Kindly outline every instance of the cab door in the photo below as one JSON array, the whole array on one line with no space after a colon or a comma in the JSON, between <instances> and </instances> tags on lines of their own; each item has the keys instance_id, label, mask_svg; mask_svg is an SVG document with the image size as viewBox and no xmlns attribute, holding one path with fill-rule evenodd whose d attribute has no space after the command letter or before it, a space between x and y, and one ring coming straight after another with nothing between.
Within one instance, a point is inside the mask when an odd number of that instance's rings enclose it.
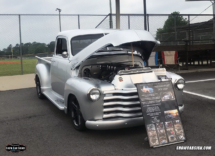
<instances>
[{"instance_id":1,"label":"cab door","mask_svg":"<svg viewBox=\"0 0 215 156\"><path fill-rule=\"evenodd\" d=\"M66 81L71 77L71 72L69 59L70 53L68 47L68 41L66 37L61 36L57 38L56 49L56 51L54 57L52 58L51 73L51 82L52 90L61 95L62 97L64 94L64 90ZM67 52L68 53L67 58L64 58L62 55L63 52Z\"/></svg>"}]
</instances>

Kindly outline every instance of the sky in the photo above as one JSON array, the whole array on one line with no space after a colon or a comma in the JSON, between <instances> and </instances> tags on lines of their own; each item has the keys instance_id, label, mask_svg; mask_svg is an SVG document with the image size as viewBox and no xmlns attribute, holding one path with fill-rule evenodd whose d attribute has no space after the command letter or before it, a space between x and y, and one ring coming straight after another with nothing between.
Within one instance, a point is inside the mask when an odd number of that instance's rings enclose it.
<instances>
[{"instance_id":1,"label":"sky","mask_svg":"<svg viewBox=\"0 0 215 156\"><path fill-rule=\"evenodd\" d=\"M3 14L56 14L56 16L21 16L22 43L33 42L39 42L48 44L52 41L54 41L56 36L59 31L59 22L57 14L56 8L62 8L62 14L103 14L104 16L87 17L81 16L80 19L81 28L94 28L104 19L105 15L109 14L110 10L109 5L109 0L0 0L0 50L7 47L11 44L14 46L19 42L19 23L18 16L9 16ZM204 10L211 5L211 1L191 2L187 2L184 0L147 0L147 14L169 14L175 11L178 11L182 14L199 14ZM143 14L143 0L121 0L121 13L130 14ZM62 16L62 30L78 29L77 16ZM150 17L150 31L154 37L158 28L162 28L168 16L164 17L160 17ZM143 17L131 17L131 29L138 29L143 30ZM121 20L121 29L128 29L128 18L124 16ZM194 15L191 19L195 18L192 23L206 21L211 19L213 17L202 17L196 18ZM102 23L101 28L107 28L109 25L109 19L107 19ZM203 13L204 14L212 14L212 6ZM112 0L113 12L115 14L115 0Z\"/></svg>"},{"instance_id":2,"label":"sky","mask_svg":"<svg viewBox=\"0 0 215 156\"><path fill-rule=\"evenodd\" d=\"M62 13L67 14L109 14L109 0L0 0L0 14L51 14L58 13L54 10L57 8L62 8ZM187 2L184 0L147 0L147 12L149 13L168 14L174 11L179 11L184 14L198 14L211 5L210 1L191 2ZM121 13L143 13L143 0L121 0ZM203 13L212 14L212 7ZM115 0L112 0L113 8L113 12L115 12Z\"/></svg>"}]
</instances>

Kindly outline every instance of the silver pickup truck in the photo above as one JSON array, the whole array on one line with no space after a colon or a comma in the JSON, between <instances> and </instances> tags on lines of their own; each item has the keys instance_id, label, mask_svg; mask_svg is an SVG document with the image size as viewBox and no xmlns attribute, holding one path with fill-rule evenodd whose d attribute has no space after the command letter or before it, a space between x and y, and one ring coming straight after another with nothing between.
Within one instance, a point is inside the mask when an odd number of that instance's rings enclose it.
<instances>
[{"instance_id":1,"label":"silver pickup truck","mask_svg":"<svg viewBox=\"0 0 215 156\"><path fill-rule=\"evenodd\" d=\"M36 66L35 75L35 79L37 94L40 99L47 98L58 108L71 116L71 120L73 125L76 130L84 130L85 128L98 130L115 129L136 126L144 124L141 108L136 86L137 83L146 83L164 81L171 78L173 84L179 109L181 113L184 108L182 99L184 84L184 80L181 76L168 72L163 68L153 69L144 66L144 61L147 62L153 49L158 43L152 35L148 31L132 30L103 30L95 29L93 30L75 30L60 32L57 36L55 49L53 57L45 57L43 58L37 57L38 61Z\"/></svg>"}]
</instances>

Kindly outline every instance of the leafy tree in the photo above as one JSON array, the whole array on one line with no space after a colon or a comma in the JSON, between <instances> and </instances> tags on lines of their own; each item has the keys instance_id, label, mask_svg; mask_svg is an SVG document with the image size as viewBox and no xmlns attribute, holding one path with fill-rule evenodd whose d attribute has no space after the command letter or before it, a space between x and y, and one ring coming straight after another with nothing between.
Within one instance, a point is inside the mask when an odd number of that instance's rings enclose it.
<instances>
[{"instance_id":1,"label":"leafy tree","mask_svg":"<svg viewBox=\"0 0 215 156\"><path fill-rule=\"evenodd\" d=\"M171 12L171 16L170 14L168 18L165 22L163 28L161 28L157 29L157 33L156 35L158 40L159 38L159 34L165 33L172 32L175 30L175 25L176 23L176 27L187 25L188 25L188 20L181 15L180 16L180 12L173 12L172 14Z\"/></svg>"},{"instance_id":2,"label":"leafy tree","mask_svg":"<svg viewBox=\"0 0 215 156\"><path fill-rule=\"evenodd\" d=\"M22 44L22 54L25 55L31 54L34 55L41 53L54 52L55 42L53 41L48 44L35 42L31 43L30 42L26 43L22 43L21 46ZM20 45L18 44L17 43L14 47L11 43L8 47L1 50L0 51L0 55L12 55L11 50L13 47L13 55L15 55L19 56L20 54Z\"/></svg>"},{"instance_id":3,"label":"leafy tree","mask_svg":"<svg viewBox=\"0 0 215 156\"><path fill-rule=\"evenodd\" d=\"M11 55L12 54L11 51L12 46L13 47L11 43L7 48L6 51L6 55Z\"/></svg>"},{"instance_id":4,"label":"leafy tree","mask_svg":"<svg viewBox=\"0 0 215 156\"><path fill-rule=\"evenodd\" d=\"M20 46L21 45L17 44L13 47L13 54L15 55L19 55L20 53Z\"/></svg>"},{"instance_id":5,"label":"leafy tree","mask_svg":"<svg viewBox=\"0 0 215 156\"><path fill-rule=\"evenodd\" d=\"M47 46L49 50L49 52L54 52L55 45L55 41L51 41Z\"/></svg>"},{"instance_id":6,"label":"leafy tree","mask_svg":"<svg viewBox=\"0 0 215 156\"><path fill-rule=\"evenodd\" d=\"M42 43L44 44L40 43L38 43L36 47L35 48L35 54L42 53L48 52L46 50L46 44Z\"/></svg>"},{"instance_id":7,"label":"leafy tree","mask_svg":"<svg viewBox=\"0 0 215 156\"><path fill-rule=\"evenodd\" d=\"M23 55L28 54L29 54L29 48L31 45L31 43L26 43L22 45L22 51Z\"/></svg>"}]
</instances>

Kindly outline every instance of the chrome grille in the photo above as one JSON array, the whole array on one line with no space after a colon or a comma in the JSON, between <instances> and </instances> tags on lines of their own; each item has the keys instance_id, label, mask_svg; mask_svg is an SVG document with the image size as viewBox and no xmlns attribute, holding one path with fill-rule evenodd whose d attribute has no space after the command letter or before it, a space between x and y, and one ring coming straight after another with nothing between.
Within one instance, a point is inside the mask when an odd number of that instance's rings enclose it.
<instances>
[{"instance_id":1,"label":"chrome grille","mask_svg":"<svg viewBox=\"0 0 215 156\"><path fill-rule=\"evenodd\" d=\"M127 91L119 90L121 91L114 90L116 91L107 91L105 92L104 103L103 108L104 106L103 113L103 119L123 118L131 118L140 117L142 116L142 112L138 95L137 90L131 90Z\"/></svg>"}]
</instances>

